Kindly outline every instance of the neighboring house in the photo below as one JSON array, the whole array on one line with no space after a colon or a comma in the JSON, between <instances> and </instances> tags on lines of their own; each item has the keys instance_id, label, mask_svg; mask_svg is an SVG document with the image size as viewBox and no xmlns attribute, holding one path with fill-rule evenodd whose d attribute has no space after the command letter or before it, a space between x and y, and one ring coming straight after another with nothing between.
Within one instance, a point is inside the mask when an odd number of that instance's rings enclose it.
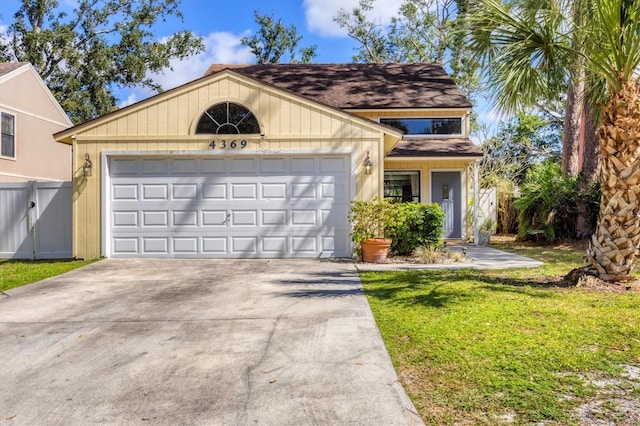
<instances>
[{"instance_id":1,"label":"neighboring house","mask_svg":"<svg viewBox=\"0 0 640 426\"><path fill-rule=\"evenodd\" d=\"M74 144L74 256L81 258L112 257L347 257L352 251L348 218L351 201L389 195L404 201L440 202L447 215L446 238L466 238L465 216L472 196L472 166L482 153L469 139L470 103L439 64L358 64L328 65L278 64L274 65L212 65L204 77L55 135L57 141Z\"/></svg>"},{"instance_id":2,"label":"neighboring house","mask_svg":"<svg viewBox=\"0 0 640 426\"><path fill-rule=\"evenodd\" d=\"M71 144L55 142L53 134L71 126L71 122L31 64L27 63L0 63L0 112L2 140L0 150L0 182L55 181L69 181L71 177Z\"/></svg>"}]
</instances>

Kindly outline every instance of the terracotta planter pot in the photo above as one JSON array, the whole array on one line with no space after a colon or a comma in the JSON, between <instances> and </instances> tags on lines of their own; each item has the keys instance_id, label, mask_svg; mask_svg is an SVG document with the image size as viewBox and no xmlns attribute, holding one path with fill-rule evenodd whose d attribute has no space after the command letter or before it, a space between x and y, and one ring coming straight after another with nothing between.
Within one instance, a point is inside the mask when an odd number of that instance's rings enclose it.
<instances>
[{"instance_id":1,"label":"terracotta planter pot","mask_svg":"<svg viewBox=\"0 0 640 426\"><path fill-rule=\"evenodd\" d=\"M368 239L361 242L362 255L363 261L370 263L385 263L392 241L391 239L371 238L373 239Z\"/></svg>"}]
</instances>

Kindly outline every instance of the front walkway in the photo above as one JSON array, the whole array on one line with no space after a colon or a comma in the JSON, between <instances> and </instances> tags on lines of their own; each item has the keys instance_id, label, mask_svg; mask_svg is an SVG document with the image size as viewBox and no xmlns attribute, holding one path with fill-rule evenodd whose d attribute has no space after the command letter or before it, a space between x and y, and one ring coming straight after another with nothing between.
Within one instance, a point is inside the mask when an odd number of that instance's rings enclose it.
<instances>
[{"instance_id":1,"label":"front walkway","mask_svg":"<svg viewBox=\"0 0 640 426\"><path fill-rule=\"evenodd\" d=\"M380 264L357 263L356 266L359 271L378 271L401 270L442 269L462 269L466 268L487 270L494 269L535 268L543 265L543 263L536 260L500 250L483 246L469 245L465 244L463 245L451 245L447 248L453 251L461 251L466 250L466 255L469 261L457 263L439 264L390 263Z\"/></svg>"}]
</instances>

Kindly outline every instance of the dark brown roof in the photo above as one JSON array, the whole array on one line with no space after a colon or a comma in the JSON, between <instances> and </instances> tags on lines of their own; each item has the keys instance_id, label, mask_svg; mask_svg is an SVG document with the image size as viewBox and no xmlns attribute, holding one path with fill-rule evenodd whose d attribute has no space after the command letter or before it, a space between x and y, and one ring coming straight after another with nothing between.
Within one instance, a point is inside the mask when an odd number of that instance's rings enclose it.
<instances>
[{"instance_id":1,"label":"dark brown roof","mask_svg":"<svg viewBox=\"0 0 640 426\"><path fill-rule=\"evenodd\" d=\"M447 157L452 156L459 157L482 157L482 151L469 138L461 138L437 139L426 138L422 139L404 139L400 141L388 156L389 158L398 157Z\"/></svg>"},{"instance_id":2,"label":"dark brown roof","mask_svg":"<svg viewBox=\"0 0 640 426\"><path fill-rule=\"evenodd\" d=\"M241 74L292 92L339 109L447 108L471 108L470 103L440 64L419 64L269 64L247 65L213 65L206 71L205 76L229 69Z\"/></svg>"},{"instance_id":3,"label":"dark brown roof","mask_svg":"<svg viewBox=\"0 0 640 426\"><path fill-rule=\"evenodd\" d=\"M29 63L27 62L0 62L0 76L2 76L11 72Z\"/></svg>"}]
</instances>

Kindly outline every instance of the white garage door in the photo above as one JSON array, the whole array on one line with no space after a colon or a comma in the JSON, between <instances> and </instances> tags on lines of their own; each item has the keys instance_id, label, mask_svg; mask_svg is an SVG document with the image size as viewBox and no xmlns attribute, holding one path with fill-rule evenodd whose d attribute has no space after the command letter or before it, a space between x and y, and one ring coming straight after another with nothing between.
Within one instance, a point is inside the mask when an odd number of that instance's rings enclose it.
<instances>
[{"instance_id":1,"label":"white garage door","mask_svg":"<svg viewBox=\"0 0 640 426\"><path fill-rule=\"evenodd\" d=\"M111 158L109 163L110 177L110 196L109 255L113 257L332 257L350 256L350 242L348 218L350 199L350 160L346 156L282 157L259 157L191 158Z\"/></svg>"}]
</instances>

